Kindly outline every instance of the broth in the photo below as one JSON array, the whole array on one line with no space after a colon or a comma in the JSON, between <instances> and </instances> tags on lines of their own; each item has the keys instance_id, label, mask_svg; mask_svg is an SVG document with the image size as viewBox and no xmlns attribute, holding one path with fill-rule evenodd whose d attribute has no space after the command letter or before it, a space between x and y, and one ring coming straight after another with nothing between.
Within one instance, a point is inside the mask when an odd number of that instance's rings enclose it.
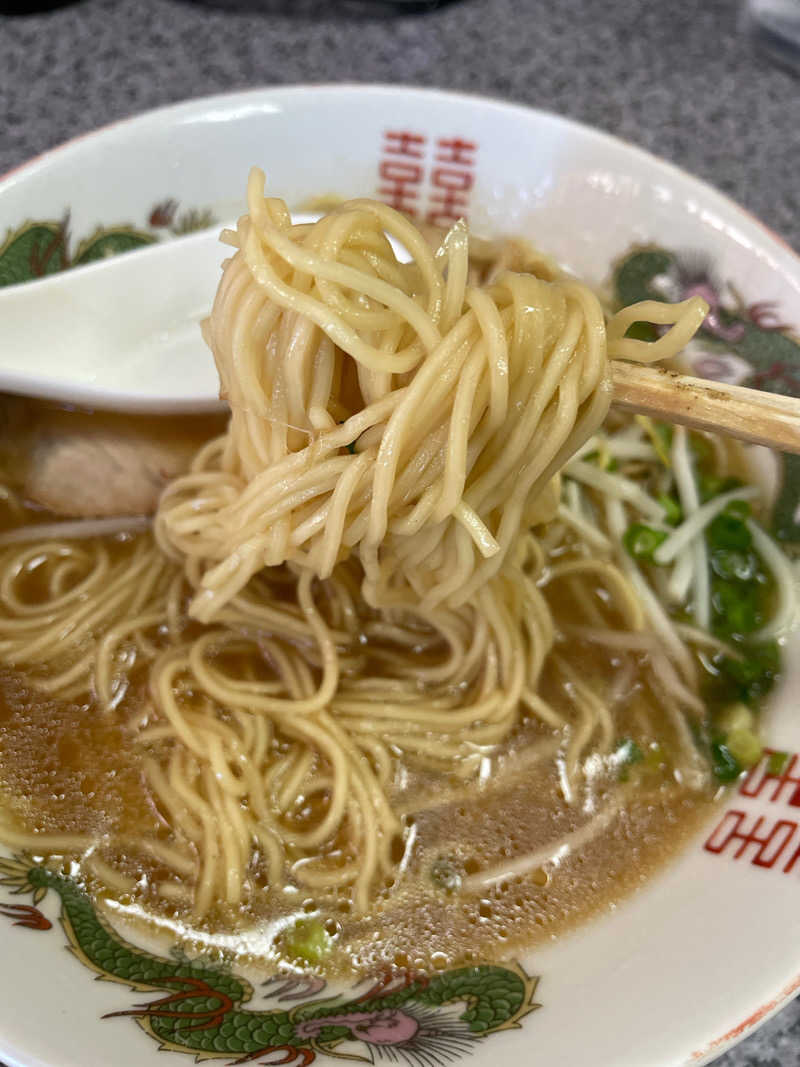
<instances>
[{"instance_id":1,"label":"broth","mask_svg":"<svg viewBox=\"0 0 800 1067\"><path fill-rule=\"evenodd\" d=\"M405 825L404 842L398 842L399 873L379 890L367 915L353 916L347 893L315 895L297 884L270 890L256 861L252 888L242 908L217 907L200 923L193 921L187 901L164 899L156 892L166 873L156 860L134 860L119 847L98 850L105 860L138 883L133 893L105 886L91 858L77 869L109 913L152 934L166 935L189 953L217 952L270 966L301 965L285 935L297 921L313 920L327 935L326 957L316 968L332 974L365 974L387 965L429 970L483 960L500 960L550 940L594 914L614 906L676 853L709 813L713 796L675 780L668 755L675 740L669 724L650 714L652 699L639 669L629 670L628 684L619 695L615 724L618 738L635 736L648 754L642 765L630 768L630 778L601 759L580 794L565 802L560 771L564 738L527 716L499 751L486 756L477 781L465 784L445 774L403 767L395 777L391 798ZM42 699L15 673L0 674L0 787L6 804L23 826L38 832L105 835L119 842L148 833L164 836L165 827L142 771L147 753L128 724L141 714L144 693L135 678L117 712L109 713L94 705ZM489 869L510 865L575 831L612 802L622 789L626 802L591 841L568 851L547 876L540 867L465 890L458 885ZM609 693L619 681L621 662L586 643L575 642L572 652L597 693ZM554 583L550 605L560 626L580 617L580 607ZM545 674L543 692L554 708L567 699ZM109 540L111 552L129 552L128 543Z\"/></svg>"}]
</instances>

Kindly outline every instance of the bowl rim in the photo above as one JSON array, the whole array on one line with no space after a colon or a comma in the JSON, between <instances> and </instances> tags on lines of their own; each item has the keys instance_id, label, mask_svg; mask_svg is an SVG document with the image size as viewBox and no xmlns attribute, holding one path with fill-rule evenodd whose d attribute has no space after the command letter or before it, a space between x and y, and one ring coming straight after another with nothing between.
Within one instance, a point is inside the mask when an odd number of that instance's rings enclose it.
<instances>
[{"instance_id":1,"label":"bowl rim","mask_svg":"<svg viewBox=\"0 0 800 1067\"><path fill-rule=\"evenodd\" d=\"M272 83L241 89L187 98L136 112L75 135L14 166L0 175L0 195L8 187L49 165L54 159L80 152L85 142L115 132L125 133L128 128L156 126L165 119L180 118L216 105L229 105L236 100L245 103L270 95L292 99L311 92L328 96L361 93L389 97L436 98L457 105L479 105L484 109L515 115L524 120L533 115L549 124L565 127L589 141L619 148L644 163L657 166L673 176L693 185L714 202L749 222L754 223L796 261L796 267L800 272L800 253L758 217L707 180L697 176L680 165L616 134L551 110L479 92L443 89L432 86L394 84L385 82L324 81L290 84Z\"/></svg>"}]
</instances>

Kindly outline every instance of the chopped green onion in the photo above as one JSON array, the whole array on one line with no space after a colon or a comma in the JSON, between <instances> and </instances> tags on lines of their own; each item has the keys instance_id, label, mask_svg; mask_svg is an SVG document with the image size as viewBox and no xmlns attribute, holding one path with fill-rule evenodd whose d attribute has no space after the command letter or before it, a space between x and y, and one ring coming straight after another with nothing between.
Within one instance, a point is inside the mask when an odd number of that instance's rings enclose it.
<instances>
[{"instance_id":1,"label":"chopped green onion","mask_svg":"<svg viewBox=\"0 0 800 1067\"><path fill-rule=\"evenodd\" d=\"M780 777L783 773L789 760L789 752L775 751L770 754L767 761L766 774L771 777Z\"/></svg>"},{"instance_id":2,"label":"chopped green onion","mask_svg":"<svg viewBox=\"0 0 800 1067\"><path fill-rule=\"evenodd\" d=\"M719 777L717 765L724 765L728 754L739 765L740 769L752 767L759 761L762 755L762 746L756 730L756 721L753 712L742 701L727 706L716 716L714 726L716 743L726 751L721 754L715 752L712 744L712 755L715 765L715 773Z\"/></svg>"},{"instance_id":3,"label":"chopped green onion","mask_svg":"<svg viewBox=\"0 0 800 1067\"><path fill-rule=\"evenodd\" d=\"M745 499L730 499L723 510L722 514L744 521L750 518L752 514L752 508L749 500Z\"/></svg>"},{"instance_id":4,"label":"chopped green onion","mask_svg":"<svg viewBox=\"0 0 800 1067\"><path fill-rule=\"evenodd\" d=\"M746 550L752 546L752 535L744 520L729 512L729 504L724 511L714 517L707 529L707 541L710 547L714 549L724 548Z\"/></svg>"},{"instance_id":5,"label":"chopped green onion","mask_svg":"<svg viewBox=\"0 0 800 1067\"><path fill-rule=\"evenodd\" d=\"M310 964L318 964L330 954L333 943L333 938L326 930L321 920L316 918L299 919L291 929L285 932L282 939L284 948L288 956L294 959L300 959Z\"/></svg>"},{"instance_id":6,"label":"chopped green onion","mask_svg":"<svg viewBox=\"0 0 800 1067\"><path fill-rule=\"evenodd\" d=\"M726 734L736 730L752 730L755 722L753 712L742 701L726 706L716 718L716 726Z\"/></svg>"},{"instance_id":7,"label":"chopped green onion","mask_svg":"<svg viewBox=\"0 0 800 1067\"><path fill-rule=\"evenodd\" d=\"M752 510L749 500L740 499L738 500L732 500L727 504L722 513L731 517L746 520L751 516Z\"/></svg>"},{"instance_id":8,"label":"chopped green onion","mask_svg":"<svg viewBox=\"0 0 800 1067\"><path fill-rule=\"evenodd\" d=\"M711 686L711 699L728 702L737 701L751 706L759 703L772 688L778 676L780 668L780 654L777 642L770 641L762 643L741 646L742 657L723 656L716 659L713 664L718 673Z\"/></svg>"},{"instance_id":9,"label":"chopped green onion","mask_svg":"<svg viewBox=\"0 0 800 1067\"><path fill-rule=\"evenodd\" d=\"M683 512L680 504L676 498L669 495L663 494L658 497L657 501L664 511L665 522L670 525L676 526L683 520Z\"/></svg>"},{"instance_id":10,"label":"chopped green onion","mask_svg":"<svg viewBox=\"0 0 800 1067\"><path fill-rule=\"evenodd\" d=\"M633 523L628 528L623 536L623 542L630 555L637 559L653 562L653 553L666 539L668 535L665 531L660 531L641 523Z\"/></svg>"},{"instance_id":11,"label":"chopped green onion","mask_svg":"<svg viewBox=\"0 0 800 1067\"><path fill-rule=\"evenodd\" d=\"M763 617L760 606L759 587L754 583L734 582L716 577L712 580L712 604L715 613L714 628L717 633L726 636L742 636L752 633L762 625Z\"/></svg>"},{"instance_id":12,"label":"chopped green onion","mask_svg":"<svg viewBox=\"0 0 800 1067\"><path fill-rule=\"evenodd\" d=\"M720 577L724 579L748 582L757 578L760 571L759 559L754 553L736 548L720 548L710 551L710 561L713 571Z\"/></svg>"},{"instance_id":13,"label":"chopped green onion","mask_svg":"<svg viewBox=\"0 0 800 1067\"><path fill-rule=\"evenodd\" d=\"M717 780L723 783L733 782L742 774L742 766L724 743L714 742L711 747L712 771Z\"/></svg>"},{"instance_id":14,"label":"chopped green onion","mask_svg":"<svg viewBox=\"0 0 800 1067\"><path fill-rule=\"evenodd\" d=\"M747 769L756 765L762 757L763 751L760 739L752 729L741 727L732 730L726 735L725 746L732 757L739 763L741 767Z\"/></svg>"}]
</instances>

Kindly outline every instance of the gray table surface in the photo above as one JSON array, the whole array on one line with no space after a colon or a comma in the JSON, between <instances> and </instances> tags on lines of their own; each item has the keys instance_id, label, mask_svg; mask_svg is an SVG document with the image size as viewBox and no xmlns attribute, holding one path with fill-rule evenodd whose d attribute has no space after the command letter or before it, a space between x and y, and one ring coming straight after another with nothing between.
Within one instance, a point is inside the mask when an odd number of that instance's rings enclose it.
<instances>
[{"instance_id":1,"label":"gray table surface","mask_svg":"<svg viewBox=\"0 0 800 1067\"><path fill-rule=\"evenodd\" d=\"M424 14L368 14L366 0L241 0L191 3L186 0L89 0L48 13L22 17L0 16L0 172L72 136L137 111L199 95L267 84L345 80L396 82L478 91L549 109L612 132L672 160L733 196L800 250L800 80L756 53L744 28L740 4L729 0L657 2L625 0L600 5L594 0L461 0ZM800 1067L800 1002L795 1001L754 1035L717 1061L719 1067Z\"/></svg>"}]
</instances>

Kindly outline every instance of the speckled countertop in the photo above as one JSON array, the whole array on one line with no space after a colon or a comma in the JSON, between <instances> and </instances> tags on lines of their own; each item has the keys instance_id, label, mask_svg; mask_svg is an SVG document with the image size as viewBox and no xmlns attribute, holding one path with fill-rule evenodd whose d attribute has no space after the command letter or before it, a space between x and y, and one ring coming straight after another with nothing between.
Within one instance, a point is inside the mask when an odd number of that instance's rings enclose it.
<instances>
[{"instance_id":1,"label":"speckled countertop","mask_svg":"<svg viewBox=\"0 0 800 1067\"><path fill-rule=\"evenodd\" d=\"M343 80L398 82L483 92L549 109L612 132L668 158L732 195L800 250L800 80L756 54L744 28L740 4L730 0L679 0L670 4L631 0L599 5L595 0L461 0L425 14L393 14L367 0L202 0L87 0L47 13L21 17L0 16L0 172L76 134L141 110L198 95L264 84ZM720 1067L800 1067L800 1003L796 1001L749 1039L717 1061Z\"/></svg>"}]
</instances>

